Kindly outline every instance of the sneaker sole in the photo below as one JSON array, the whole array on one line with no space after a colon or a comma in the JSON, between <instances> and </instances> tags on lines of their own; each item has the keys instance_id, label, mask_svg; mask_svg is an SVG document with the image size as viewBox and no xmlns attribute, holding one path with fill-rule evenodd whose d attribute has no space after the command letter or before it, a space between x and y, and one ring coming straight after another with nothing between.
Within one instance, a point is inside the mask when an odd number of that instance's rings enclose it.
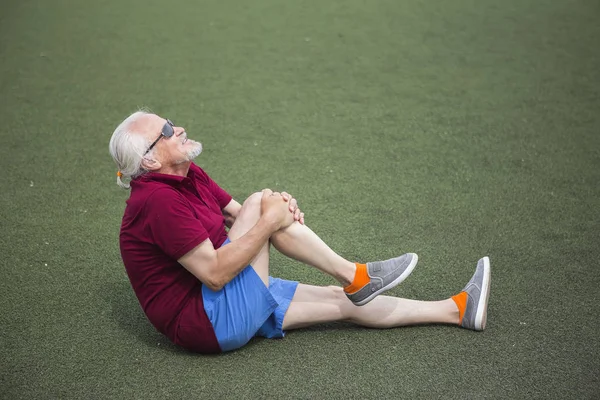
<instances>
[{"instance_id":1,"label":"sneaker sole","mask_svg":"<svg viewBox=\"0 0 600 400\"><path fill-rule=\"evenodd\" d=\"M377 291L373 292L371 295L360 301L352 303L357 306L361 306L366 304L374 298L384 292L396 286L406 279L412 272L418 262L418 258L417 254L413 253L407 253L412 255L413 257L411 262L404 272L397 278L393 281L388 284Z\"/></svg>"},{"instance_id":2,"label":"sneaker sole","mask_svg":"<svg viewBox=\"0 0 600 400\"><path fill-rule=\"evenodd\" d=\"M491 279L491 269L490 262L488 257L483 257L484 265L484 273L482 285L482 290L477 307L477 309L474 326L475 330L481 331L485 329L487 318L487 309L490 291Z\"/></svg>"}]
</instances>

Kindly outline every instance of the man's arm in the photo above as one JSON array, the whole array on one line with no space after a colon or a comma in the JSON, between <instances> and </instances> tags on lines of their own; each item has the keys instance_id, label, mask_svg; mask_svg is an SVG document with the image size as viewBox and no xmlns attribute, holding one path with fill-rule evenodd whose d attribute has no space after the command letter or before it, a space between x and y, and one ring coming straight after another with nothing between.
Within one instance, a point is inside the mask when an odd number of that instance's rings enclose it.
<instances>
[{"instance_id":1,"label":"man's arm","mask_svg":"<svg viewBox=\"0 0 600 400\"><path fill-rule=\"evenodd\" d=\"M294 214L289 212L287 203L282 198L280 194L265 189L261 203L261 216L256 225L240 238L216 250L208 239L177 260L182 265L204 284L212 290L219 290L243 270L258 253L263 245L267 242L272 234L278 230L286 227L294 222Z\"/></svg>"},{"instance_id":2,"label":"man's arm","mask_svg":"<svg viewBox=\"0 0 600 400\"><path fill-rule=\"evenodd\" d=\"M226 207L222 209L222 213L225 218L225 223L228 228L232 227L242 207L236 200L232 199L227 205Z\"/></svg>"}]
</instances>

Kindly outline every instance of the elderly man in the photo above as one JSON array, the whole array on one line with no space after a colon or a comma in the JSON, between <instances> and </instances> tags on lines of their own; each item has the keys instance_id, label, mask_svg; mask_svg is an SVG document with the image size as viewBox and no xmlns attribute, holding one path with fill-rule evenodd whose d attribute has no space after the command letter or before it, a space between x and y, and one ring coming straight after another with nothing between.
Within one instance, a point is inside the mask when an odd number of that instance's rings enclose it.
<instances>
[{"instance_id":1,"label":"elderly man","mask_svg":"<svg viewBox=\"0 0 600 400\"><path fill-rule=\"evenodd\" d=\"M154 114L136 112L124 120L115 130L110 141L109 150L118 168L118 184L131 190L122 221L120 236L121 255L134 292L150 322L174 343L192 351L207 353L230 351L245 345L255 336L279 339L288 330L331 321L347 321L367 327L387 328L426 323L452 324L478 331L485 328L491 276L488 257L481 258L471 280L459 294L443 301L419 301L379 295L402 282L411 273L417 262L417 254L406 254L393 259L362 264L348 261L334 252L304 224L304 217L295 198L284 192L280 193L265 189L250 196L241 205L207 175L202 169L192 162L202 152L202 144L188 138L184 129ZM342 286L316 287L269 276L269 251L271 244L283 254L333 276ZM130 179L130 184L124 183L123 178Z\"/></svg>"}]
</instances>

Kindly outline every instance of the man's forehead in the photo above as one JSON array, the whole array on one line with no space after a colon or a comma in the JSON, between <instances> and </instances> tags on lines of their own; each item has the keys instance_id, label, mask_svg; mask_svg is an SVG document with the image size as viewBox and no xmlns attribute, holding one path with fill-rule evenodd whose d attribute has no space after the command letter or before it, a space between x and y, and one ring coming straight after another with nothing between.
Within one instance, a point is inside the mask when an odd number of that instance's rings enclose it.
<instances>
[{"instance_id":1,"label":"man's forehead","mask_svg":"<svg viewBox=\"0 0 600 400\"><path fill-rule=\"evenodd\" d=\"M162 118L155 114L146 114L136 122L133 128L145 134L160 132L166 120Z\"/></svg>"}]
</instances>

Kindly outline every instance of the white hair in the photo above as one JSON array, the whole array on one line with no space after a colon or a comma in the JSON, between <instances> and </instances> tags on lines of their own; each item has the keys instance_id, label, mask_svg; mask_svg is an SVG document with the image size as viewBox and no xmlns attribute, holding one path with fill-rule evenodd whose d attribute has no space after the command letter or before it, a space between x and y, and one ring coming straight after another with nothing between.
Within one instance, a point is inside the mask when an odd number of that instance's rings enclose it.
<instances>
[{"instance_id":1,"label":"white hair","mask_svg":"<svg viewBox=\"0 0 600 400\"><path fill-rule=\"evenodd\" d=\"M146 150L150 143L140 132L134 132L131 128L133 124L149 113L143 110L141 110L132 114L123 121L115 130L109 142L109 151L113 159L117 166L119 172L124 177L132 179L141 175L147 172L142 166L142 161ZM131 188L129 184L123 182L120 175L117 175L117 184L121 187L126 189Z\"/></svg>"}]
</instances>

